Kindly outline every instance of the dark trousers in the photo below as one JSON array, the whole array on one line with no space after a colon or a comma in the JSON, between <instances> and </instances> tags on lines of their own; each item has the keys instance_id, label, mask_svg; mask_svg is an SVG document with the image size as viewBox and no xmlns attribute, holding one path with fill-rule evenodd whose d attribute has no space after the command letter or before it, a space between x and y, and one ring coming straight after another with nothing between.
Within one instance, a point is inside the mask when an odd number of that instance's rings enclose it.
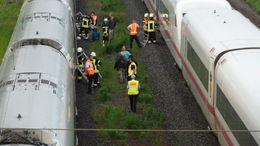
<instances>
[{"instance_id":1,"label":"dark trousers","mask_svg":"<svg viewBox=\"0 0 260 146\"><path fill-rule=\"evenodd\" d=\"M156 32L149 32L149 41L153 42L156 41Z\"/></svg>"},{"instance_id":2,"label":"dark trousers","mask_svg":"<svg viewBox=\"0 0 260 146\"><path fill-rule=\"evenodd\" d=\"M95 73L93 76L94 87L95 86L99 85L99 73Z\"/></svg>"},{"instance_id":3,"label":"dark trousers","mask_svg":"<svg viewBox=\"0 0 260 146\"><path fill-rule=\"evenodd\" d=\"M91 93L92 89L93 77L93 75L87 75L88 81L89 81L88 84L88 93Z\"/></svg>"},{"instance_id":4,"label":"dark trousers","mask_svg":"<svg viewBox=\"0 0 260 146\"><path fill-rule=\"evenodd\" d=\"M132 112L136 112L136 108L137 100L138 95L129 95L130 103L131 110Z\"/></svg>"},{"instance_id":5,"label":"dark trousers","mask_svg":"<svg viewBox=\"0 0 260 146\"><path fill-rule=\"evenodd\" d=\"M80 33L82 36L84 31L85 34L84 34L86 38L89 32L89 28L85 28L81 27L80 29Z\"/></svg>"},{"instance_id":6,"label":"dark trousers","mask_svg":"<svg viewBox=\"0 0 260 146\"><path fill-rule=\"evenodd\" d=\"M130 35L130 47L132 50L133 44L133 40L135 40L139 48L140 47L141 49L142 45L140 43L139 39L138 39L137 35Z\"/></svg>"}]
</instances>

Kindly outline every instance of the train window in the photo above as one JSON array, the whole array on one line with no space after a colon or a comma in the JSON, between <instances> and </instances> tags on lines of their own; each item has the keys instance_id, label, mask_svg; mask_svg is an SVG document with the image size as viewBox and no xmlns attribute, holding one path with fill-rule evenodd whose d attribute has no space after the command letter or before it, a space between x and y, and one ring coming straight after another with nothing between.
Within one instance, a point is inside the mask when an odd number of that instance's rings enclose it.
<instances>
[{"instance_id":1,"label":"train window","mask_svg":"<svg viewBox=\"0 0 260 146\"><path fill-rule=\"evenodd\" d=\"M217 84L217 100L216 105L222 116L231 130L248 130L241 119L228 100L225 95L222 91L220 87ZM233 134L237 140L240 145L244 145L257 146L257 144L250 132L233 132Z\"/></svg>"},{"instance_id":2,"label":"train window","mask_svg":"<svg viewBox=\"0 0 260 146\"><path fill-rule=\"evenodd\" d=\"M202 62L201 60L194 50L190 43L188 41L187 50L187 56L188 60L202 83L206 90L207 91L208 91L208 87L209 75L208 75L209 73L205 66Z\"/></svg>"},{"instance_id":3,"label":"train window","mask_svg":"<svg viewBox=\"0 0 260 146\"><path fill-rule=\"evenodd\" d=\"M162 19L162 23L167 25L168 27L169 23L169 12L167 8L163 2L162 0L160 2L159 10L161 19Z\"/></svg>"}]
</instances>

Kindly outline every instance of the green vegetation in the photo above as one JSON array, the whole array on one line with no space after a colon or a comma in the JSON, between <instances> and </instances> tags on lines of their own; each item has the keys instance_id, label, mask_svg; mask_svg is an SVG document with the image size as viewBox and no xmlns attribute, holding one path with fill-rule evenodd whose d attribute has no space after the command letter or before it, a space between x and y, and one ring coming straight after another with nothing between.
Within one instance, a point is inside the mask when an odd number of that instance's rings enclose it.
<instances>
[{"instance_id":1,"label":"green vegetation","mask_svg":"<svg viewBox=\"0 0 260 146\"><path fill-rule=\"evenodd\" d=\"M0 0L0 35L0 63L1 65L2 58L6 50L10 39L14 28L18 17L19 15L20 10L22 3L22 1L21 0L18 4L14 3L8 4L4 4L5 2L5 0Z\"/></svg>"},{"instance_id":2,"label":"green vegetation","mask_svg":"<svg viewBox=\"0 0 260 146\"><path fill-rule=\"evenodd\" d=\"M259 14L260 14L260 0L244 0Z\"/></svg>"},{"instance_id":3,"label":"green vegetation","mask_svg":"<svg viewBox=\"0 0 260 146\"><path fill-rule=\"evenodd\" d=\"M144 66L140 63L138 65L138 79L141 85L141 93L138 99L137 108L137 113L135 114L129 112L129 99L127 94L126 96L126 82L122 84L119 83L119 76L116 70L113 69L117 52L120 50L122 45L129 45L129 39L126 18L123 6L124 5L122 0L88 0L88 3L94 4L88 9L89 12L94 11L99 17L99 22L102 22L103 18L107 17L110 12L116 17L117 23L115 31L115 35L111 42L106 47L102 47L101 41L93 43L87 43L88 53L92 51L96 52L98 57L102 62L101 73L103 77L101 82L102 86L97 92L92 110L92 115L98 128L113 129L157 129L161 127L163 123L163 118L161 113L154 107L154 98L148 77L144 70ZM154 134L143 132L126 132L117 131L113 132L100 132L103 136L109 137L119 144L127 144L128 139L135 138L133 139L149 136L150 140L148 145L154 144L159 145L163 140L161 135L153 133ZM136 57L140 49L135 46L131 51L135 57Z\"/></svg>"}]
</instances>

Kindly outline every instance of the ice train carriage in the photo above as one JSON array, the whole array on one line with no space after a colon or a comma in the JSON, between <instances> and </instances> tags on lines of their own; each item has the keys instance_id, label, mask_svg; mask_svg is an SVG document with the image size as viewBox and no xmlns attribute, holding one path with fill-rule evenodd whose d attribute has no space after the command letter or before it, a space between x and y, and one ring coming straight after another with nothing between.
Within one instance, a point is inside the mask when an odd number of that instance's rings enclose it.
<instances>
[{"instance_id":1,"label":"ice train carriage","mask_svg":"<svg viewBox=\"0 0 260 146\"><path fill-rule=\"evenodd\" d=\"M179 67L181 67L182 61L180 51L181 53L181 46L180 48L181 40L181 24L183 16L188 13L191 12L198 10L205 9L217 10L218 9L232 9L232 8L229 3L225 0L143 0L150 11L151 12L155 13L157 17L160 21L160 28L161 32L175 59Z\"/></svg>"},{"instance_id":2,"label":"ice train carriage","mask_svg":"<svg viewBox=\"0 0 260 146\"><path fill-rule=\"evenodd\" d=\"M257 124L259 120L259 114L257 114L260 105L256 97L259 97L259 88L256 76L259 72L259 68L256 69L252 64L260 61L257 57L257 53L260 46L259 31L249 20L236 11L231 9L230 5L224 1L219 3L211 0L205 8L199 1L187 3L190 0L174 1L150 1L146 0L145 2L151 12L158 12L161 22L161 31L174 57L178 64L182 69L185 78L188 82L196 99L201 107L203 112L213 129L232 129L255 130L260 129ZM258 133L241 133L221 132L217 134L221 145L259 145L260 138ZM167 20L170 22L165 22L165 18L160 17L165 12L169 13ZM174 11L174 8L178 7L178 3L183 3L187 2L172 13L168 10ZM246 77L244 70L248 71L251 78ZM216 3L209 9L210 2ZM227 60L233 60L228 63L223 64ZM183 17L185 22L181 25ZM239 63L237 57L241 58ZM177 21L177 27L174 25ZM228 55L229 59L225 59ZM236 81L235 85L232 81ZM242 104L247 103L247 106Z\"/></svg>"},{"instance_id":3,"label":"ice train carriage","mask_svg":"<svg viewBox=\"0 0 260 146\"><path fill-rule=\"evenodd\" d=\"M188 14L184 17L182 27L182 39L181 52L184 61L183 66L183 73L190 86L192 91L195 96L212 128L222 130L259 130L260 113L259 115L260 105L259 101L260 93L260 78L258 78L260 71L259 62L260 64L260 30L241 14L234 10L223 10L215 11L207 10L203 10ZM222 145L260 145L260 133L253 133L247 132L243 133L231 132L217 132L219 140Z\"/></svg>"},{"instance_id":4,"label":"ice train carriage","mask_svg":"<svg viewBox=\"0 0 260 146\"><path fill-rule=\"evenodd\" d=\"M73 0L26 0L21 9L20 15L7 50L1 65L0 74L0 128L38 128L36 129L52 128L59 129L74 128L74 117L75 89L73 75L74 49L75 45L74 38L75 33L73 20L74 10L74 4ZM0 137L0 142L4 143L9 136L15 135L33 143L42 144L46 144L50 146L70 146L75 145L75 135L73 131L47 130L1 130ZM5 142L11 144L26 145L26 142L18 140Z\"/></svg>"}]
</instances>

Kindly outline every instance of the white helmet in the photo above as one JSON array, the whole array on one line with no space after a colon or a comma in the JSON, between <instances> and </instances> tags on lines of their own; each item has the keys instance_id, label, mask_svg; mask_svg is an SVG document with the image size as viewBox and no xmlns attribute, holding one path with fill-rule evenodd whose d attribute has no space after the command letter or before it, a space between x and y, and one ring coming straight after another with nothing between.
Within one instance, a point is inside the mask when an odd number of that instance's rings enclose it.
<instances>
[{"instance_id":1,"label":"white helmet","mask_svg":"<svg viewBox=\"0 0 260 146\"><path fill-rule=\"evenodd\" d=\"M144 17L148 17L149 15L149 13L145 13L144 16Z\"/></svg>"},{"instance_id":2,"label":"white helmet","mask_svg":"<svg viewBox=\"0 0 260 146\"><path fill-rule=\"evenodd\" d=\"M91 54L90 55L94 57L96 57L96 53L95 52L91 52Z\"/></svg>"},{"instance_id":3,"label":"white helmet","mask_svg":"<svg viewBox=\"0 0 260 146\"><path fill-rule=\"evenodd\" d=\"M79 48L78 46L77 51L79 53L83 52L83 50L80 46Z\"/></svg>"},{"instance_id":4,"label":"white helmet","mask_svg":"<svg viewBox=\"0 0 260 146\"><path fill-rule=\"evenodd\" d=\"M152 13L150 13L149 17L154 17L154 14Z\"/></svg>"},{"instance_id":5,"label":"white helmet","mask_svg":"<svg viewBox=\"0 0 260 146\"><path fill-rule=\"evenodd\" d=\"M108 22L108 18L104 18L105 23L107 20Z\"/></svg>"}]
</instances>

